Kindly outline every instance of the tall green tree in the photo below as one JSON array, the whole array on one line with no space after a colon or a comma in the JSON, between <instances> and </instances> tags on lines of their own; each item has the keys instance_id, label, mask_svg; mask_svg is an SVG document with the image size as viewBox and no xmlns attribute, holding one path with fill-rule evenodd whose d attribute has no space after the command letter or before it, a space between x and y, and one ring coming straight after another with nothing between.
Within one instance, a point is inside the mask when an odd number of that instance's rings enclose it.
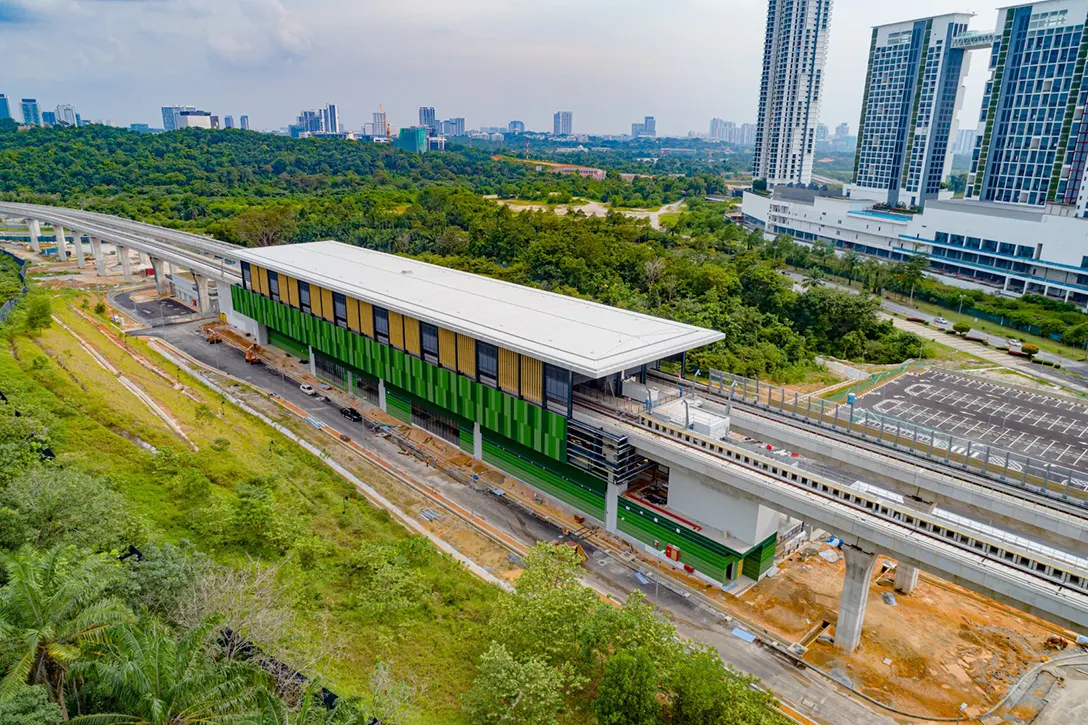
<instances>
[{"instance_id":1,"label":"tall green tree","mask_svg":"<svg viewBox=\"0 0 1088 725\"><path fill-rule=\"evenodd\" d=\"M116 564L101 556L80 557L74 550L58 548L42 553L26 548L15 554L0 554L0 564L8 580L0 591L0 657L5 673L0 683L0 698L13 694L24 684L42 685L67 719L66 692L71 669L91 648L105 643L110 627L124 621L128 614L121 600L106 594L116 575Z\"/></svg>"},{"instance_id":2,"label":"tall green tree","mask_svg":"<svg viewBox=\"0 0 1088 725\"><path fill-rule=\"evenodd\" d=\"M502 644L494 643L480 658L478 676L464 700L472 725L556 725L563 702L563 676L541 659L535 657L519 662Z\"/></svg>"},{"instance_id":3,"label":"tall green tree","mask_svg":"<svg viewBox=\"0 0 1088 725\"><path fill-rule=\"evenodd\" d=\"M631 652L619 652L608 660L595 702L595 709L599 725L656 725L660 718L660 708L657 701L657 679L653 663L648 653L642 649Z\"/></svg>"}]
</instances>

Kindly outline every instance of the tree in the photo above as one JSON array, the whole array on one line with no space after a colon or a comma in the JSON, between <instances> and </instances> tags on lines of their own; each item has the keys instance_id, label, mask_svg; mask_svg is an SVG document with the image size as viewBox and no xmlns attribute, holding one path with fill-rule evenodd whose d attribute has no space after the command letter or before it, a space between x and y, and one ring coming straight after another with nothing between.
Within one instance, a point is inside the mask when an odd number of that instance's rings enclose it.
<instances>
[{"instance_id":1,"label":"tree","mask_svg":"<svg viewBox=\"0 0 1088 725\"><path fill-rule=\"evenodd\" d=\"M494 643L480 658L478 677L465 697L465 706L473 725L553 725L558 722L558 714L563 702L563 676L539 658L531 658L523 662L516 660L502 644Z\"/></svg>"},{"instance_id":2,"label":"tree","mask_svg":"<svg viewBox=\"0 0 1088 725\"><path fill-rule=\"evenodd\" d=\"M56 548L44 554L26 548L13 555L0 554L0 562L8 581L0 591L0 651L11 664L0 684L0 699L12 695L24 684L43 685L52 701L57 702L63 718L67 720L66 693L70 668L82 657L89 646L104 644L109 627L125 620L128 614L122 602L106 593L116 576L116 564L101 556L76 557L72 550Z\"/></svg>"},{"instance_id":3,"label":"tree","mask_svg":"<svg viewBox=\"0 0 1088 725\"><path fill-rule=\"evenodd\" d=\"M843 267L852 286L856 273L861 262L860 256L855 251L850 251L843 257L842 261Z\"/></svg>"},{"instance_id":4,"label":"tree","mask_svg":"<svg viewBox=\"0 0 1088 725\"><path fill-rule=\"evenodd\" d=\"M813 268L807 271L803 279L803 285L808 289L814 289L824 285L826 281L826 274L818 268Z\"/></svg>"},{"instance_id":5,"label":"tree","mask_svg":"<svg viewBox=\"0 0 1088 725\"><path fill-rule=\"evenodd\" d=\"M90 668L109 699L116 704L118 713L79 716L71 721L80 725L119 725L126 723L145 725L191 725L235 722L241 714L256 714L262 692L267 690L269 677L253 666L227 659L215 662L205 647L218 622L210 620L187 631L177 641L166 627L154 621L119 628L112 633L108 649Z\"/></svg>"},{"instance_id":6,"label":"tree","mask_svg":"<svg viewBox=\"0 0 1088 725\"><path fill-rule=\"evenodd\" d=\"M608 660L595 703L596 714L600 725L655 725L659 719L659 707L657 701L657 682L653 662L645 651L640 649L633 652L619 652Z\"/></svg>"},{"instance_id":7,"label":"tree","mask_svg":"<svg viewBox=\"0 0 1088 725\"><path fill-rule=\"evenodd\" d=\"M776 725L782 721L770 707L772 700L769 694L751 687L755 680L741 675L724 665L717 653L711 649L701 648L689 653L674 671L670 684L670 722L679 725Z\"/></svg>"},{"instance_id":8,"label":"tree","mask_svg":"<svg viewBox=\"0 0 1088 725\"><path fill-rule=\"evenodd\" d=\"M1031 358L1035 357L1039 353L1039 349L1036 345L1032 344L1026 344L1022 346L1021 351L1026 357Z\"/></svg>"},{"instance_id":9,"label":"tree","mask_svg":"<svg viewBox=\"0 0 1088 725\"><path fill-rule=\"evenodd\" d=\"M62 720L62 714L58 705L49 701L48 694L43 686L22 685L7 697L0 697L0 725L58 725Z\"/></svg>"},{"instance_id":10,"label":"tree","mask_svg":"<svg viewBox=\"0 0 1088 725\"><path fill-rule=\"evenodd\" d=\"M962 336L964 336L971 331L971 326L964 322L958 322L953 325L953 331Z\"/></svg>"},{"instance_id":11,"label":"tree","mask_svg":"<svg viewBox=\"0 0 1088 725\"><path fill-rule=\"evenodd\" d=\"M237 235L248 247L265 247L278 245L291 240L298 231L298 227L295 208L283 205L272 207L251 209L234 218L234 229Z\"/></svg>"}]
</instances>

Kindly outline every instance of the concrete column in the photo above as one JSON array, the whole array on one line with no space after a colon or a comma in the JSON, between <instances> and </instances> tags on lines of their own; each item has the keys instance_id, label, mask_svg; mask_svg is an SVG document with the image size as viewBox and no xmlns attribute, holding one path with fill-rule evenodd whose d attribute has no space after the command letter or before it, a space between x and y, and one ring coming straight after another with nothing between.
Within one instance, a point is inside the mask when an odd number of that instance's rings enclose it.
<instances>
[{"instance_id":1,"label":"concrete column","mask_svg":"<svg viewBox=\"0 0 1088 725\"><path fill-rule=\"evenodd\" d=\"M256 330L254 337L257 344L264 346L268 346L268 330L267 326L256 322Z\"/></svg>"},{"instance_id":2,"label":"concrete column","mask_svg":"<svg viewBox=\"0 0 1088 725\"><path fill-rule=\"evenodd\" d=\"M121 266L124 279L125 282L132 282L132 275L130 254L130 250L118 244L116 247Z\"/></svg>"},{"instance_id":3,"label":"concrete column","mask_svg":"<svg viewBox=\"0 0 1088 725\"><path fill-rule=\"evenodd\" d=\"M1064 302L1068 303L1069 299L1071 295L1071 290L1066 289L1065 293Z\"/></svg>"},{"instance_id":4,"label":"concrete column","mask_svg":"<svg viewBox=\"0 0 1088 725\"><path fill-rule=\"evenodd\" d=\"M85 259L82 238L82 234L77 231L73 231L74 243L76 254L76 260L77 268L85 268Z\"/></svg>"},{"instance_id":5,"label":"concrete column","mask_svg":"<svg viewBox=\"0 0 1088 725\"><path fill-rule=\"evenodd\" d=\"M156 290L159 295L166 295L169 291L169 284L167 279L163 260L155 258L151 258L151 263L154 273L156 284Z\"/></svg>"},{"instance_id":6,"label":"concrete column","mask_svg":"<svg viewBox=\"0 0 1088 725\"><path fill-rule=\"evenodd\" d=\"M40 223L37 219L28 220L28 229L30 237L30 243L33 251L40 254L41 250L40 241L40 237L41 233L40 228Z\"/></svg>"},{"instance_id":7,"label":"concrete column","mask_svg":"<svg viewBox=\"0 0 1088 725\"><path fill-rule=\"evenodd\" d=\"M193 277L197 288L198 298L198 307L200 312L207 314L211 313L210 290L210 285L212 281L210 278L198 276L194 272Z\"/></svg>"},{"instance_id":8,"label":"concrete column","mask_svg":"<svg viewBox=\"0 0 1088 725\"><path fill-rule=\"evenodd\" d=\"M897 565L894 583L895 590L903 594L911 594L917 586L919 575L919 568L900 562Z\"/></svg>"},{"instance_id":9,"label":"concrete column","mask_svg":"<svg viewBox=\"0 0 1088 725\"><path fill-rule=\"evenodd\" d=\"M99 276L106 276L106 268L104 256L102 249L101 239L91 235L90 240L96 268L96 274Z\"/></svg>"},{"instance_id":10,"label":"concrete column","mask_svg":"<svg viewBox=\"0 0 1088 725\"><path fill-rule=\"evenodd\" d=\"M386 395L385 384L383 379L379 378L378 384L379 402L379 406L382 411L387 411Z\"/></svg>"},{"instance_id":11,"label":"concrete column","mask_svg":"<svg viewBox=\"0 0 1088 725\"><path fill-rule=\"evenodd\" d=\"M317 377L316 362L314 352L312 346L308 346L308 353L310 372L315 378Z\"/></svg>"},{"instance_id":12,"label":"concrete column","mask_svg":"<svg viewBox=\"0 0 1088 725\"><path fill-rule=\"evenodd\" d=\"M846 569L834 641L837 648L847 653L851 653L856 650L860 643L864 617L872 575L877 559L876 555L848 545L842 545L842 551L845 559Z\"/></svg>"},{"instance_id":13,"label":"concrete column","mask_svg":"<svg viewBox=\"0 0 1088 725\"><path fill-rule=\"evenodd\" d=\"M473 456L478 460L483 460L483 438L480 424L477 422L473 422Z\"/></svg>"},{"instance_id":14,"label":"concrete column","mask_svg":"<svg viewBox=\"0 0 1088 725\"><path fill-rule=\"evenodd\" d=\"M621 494L626 490L627 486L621 486L612 484L608 484L606 488L606 518L605 523L607 532L615 534L618 533L617 523L618 515L618 501Z\"/></svg>"},{"instance_id":15,"label":"concrete column","mask_svg":"<svg viewBox=\"0 0 1088 725\"><path fill-rule=\"evenodd\" d=\"M66 236L66 230L61 226L54 225L54 230L56 241L58 257L63 261L67 261Z\"/></svg>"}]
</instances>

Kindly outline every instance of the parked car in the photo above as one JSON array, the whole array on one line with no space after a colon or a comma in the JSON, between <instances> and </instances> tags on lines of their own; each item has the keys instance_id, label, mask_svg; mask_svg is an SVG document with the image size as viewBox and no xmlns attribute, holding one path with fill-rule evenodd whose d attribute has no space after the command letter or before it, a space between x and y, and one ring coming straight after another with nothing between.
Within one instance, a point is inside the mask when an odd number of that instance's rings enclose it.
<instances>
[{"instance_id":1,"label":"parked car","mask_svg":"<svg viewBox=\"0 0 1088 725\"><path fill-rule=\"evenodd\" d=\"M350 407L345 407L340 409L340 414L345 418L353 422L360 423L364 420L359 411Z\"/></svg>"},{"instance_id":2,"label":"parked car","mask_svg":"<svg viewBox=\"0 0 1088 725\"><path fill-rule=\"evenodd\" d=\"M314 396L317 394L315 388L309 384L304 383L299 386L301 392L309 396Z\"/></svg>"},{"instance_id":3,"label":"parked car","mask_svg":"<svg viewBox=\"0 0 1088 725\"><path fill-rule=\"evenodd\" d=\"M1023 345L1022 341L1014 338L1007 339L1007 344L1009 348L1021 348Z\"/></svg>"},{"instance_id":4,"label":"parked car","mask_svg":"<svg viewBox=\"0 0 1088 725\"><path fill-rule=\"evenodd\" d=\"M939 316L934 319L935 324L942 325L947 325L949 324L948 320L940 316Z\"/></svg>"}]
</instances>

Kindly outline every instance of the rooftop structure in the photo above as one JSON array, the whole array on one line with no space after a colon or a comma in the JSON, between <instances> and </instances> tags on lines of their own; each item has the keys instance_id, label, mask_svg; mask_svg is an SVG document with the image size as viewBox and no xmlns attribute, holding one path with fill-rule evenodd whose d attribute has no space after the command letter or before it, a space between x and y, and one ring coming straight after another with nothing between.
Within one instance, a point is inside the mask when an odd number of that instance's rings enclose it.
<instances>
[{"instance_id":1,"label":"rooftop structure","mask_svg":"<svg viewBox=\"0 0 1088 725\"><path fill-rule=\"evenodd\" d=\"M723 339L722 333L617 308L332 241L327 241L242 251L238 256L246 261L388 309L573 371L594 380Z\"/></svg>"}]
</instances>

